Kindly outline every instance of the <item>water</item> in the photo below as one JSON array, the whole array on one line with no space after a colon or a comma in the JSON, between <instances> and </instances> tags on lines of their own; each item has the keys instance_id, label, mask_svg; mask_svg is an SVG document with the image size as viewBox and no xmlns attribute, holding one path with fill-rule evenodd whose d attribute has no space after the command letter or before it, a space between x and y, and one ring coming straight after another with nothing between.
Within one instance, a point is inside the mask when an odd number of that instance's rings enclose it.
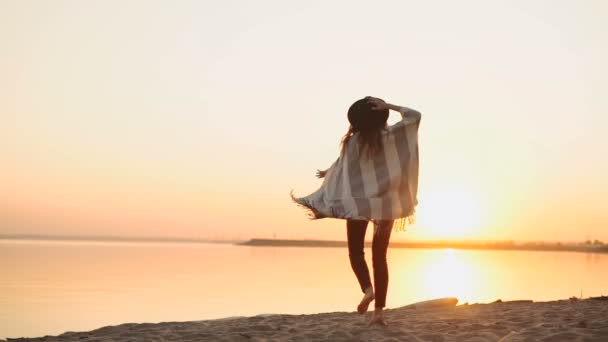
<instances>
[{"instance_id":1,"label":"water","mask_svg":"<svg viewBox=\"0 0 608 342\"><path fill-rule=\"evenodd\" d=\"M91 330L103 326L131 322L185 321L267 313L290 313L295 314L354 310L362 295L350 266L346 248L298 248L237 246L225 244L67 242L61 241L0 241L0 338L54 335L69 331ZM496 300L533 299L539 301L563 299L573 296L597 296L608 293L608 255L564 252L498 251L469 251L445 249L389 249L388 259L390 276L387 307L392 308L427 299L451 296L459 298L461 302L490 302ZM366 257L371 268L371 251L366 249Z\"/></svg>"}]
</instances>

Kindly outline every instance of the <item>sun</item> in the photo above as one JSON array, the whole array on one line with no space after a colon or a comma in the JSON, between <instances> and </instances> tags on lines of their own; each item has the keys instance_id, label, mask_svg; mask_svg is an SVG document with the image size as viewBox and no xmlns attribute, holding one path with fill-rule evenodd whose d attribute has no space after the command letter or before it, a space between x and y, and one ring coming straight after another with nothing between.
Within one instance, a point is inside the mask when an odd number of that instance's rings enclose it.
<instances>
[{"instance_id":1,"label":"sun","mask_svg":"<svg viewBox=\"0 0 608 342\"><path fill-rule=\"evenodd\" d=\"M425 235L432 239L469 239L474 238L481 228L483 212L480 197L476 192L463 186L454 185L431 190L420 194L416 217L417 224L421 230L426 231Z\"/></svg>"}]
</instances>

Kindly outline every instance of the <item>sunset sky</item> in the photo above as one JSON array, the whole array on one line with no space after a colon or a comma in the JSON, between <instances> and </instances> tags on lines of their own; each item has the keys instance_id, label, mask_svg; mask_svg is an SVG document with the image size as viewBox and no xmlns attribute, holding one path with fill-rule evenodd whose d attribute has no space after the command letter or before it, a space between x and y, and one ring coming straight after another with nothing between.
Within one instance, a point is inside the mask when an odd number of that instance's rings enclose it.
<instances>
[{"instance_id":1,"label":"sunset sky","mask_svg":"<svg viewBox=\"0 0 608 342\"><path fill-rule=\"evenodd\" d=\"M322 182L314 177L316 168L326 168L337 158L339 140L347 128L346 111L353 101L368 95L420 110L420 181L417 223L406 233L393 233L393 240L430 239L462 239L580 241L588 238L608 241L608 27L608 1L384 1L372 2L338 1L20 1L0 0L0 213L0 234L49 234L147 236L243 239L256 237L346 239L344 220L327 219L311 222L288 198L291 189L301 196L316 190Z\"/></svg>"}]
</instances>

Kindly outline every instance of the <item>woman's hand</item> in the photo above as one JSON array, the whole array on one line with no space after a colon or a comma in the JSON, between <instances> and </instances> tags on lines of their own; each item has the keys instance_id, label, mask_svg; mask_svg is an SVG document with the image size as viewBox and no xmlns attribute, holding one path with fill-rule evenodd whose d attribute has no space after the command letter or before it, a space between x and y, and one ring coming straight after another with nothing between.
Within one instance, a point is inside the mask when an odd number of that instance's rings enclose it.
<instances>
[{"instance_id":1,"label":"woman's hand","mask_svg":"<svg viewBox=\"0 0 608 342\"><path fill-rule=\"evenodd\" d=\"M368 100L367 101L372 104L372 109L375 110L379 110L377 111L383 110L390 109L389 105L383 100L379 98L376 98L369 96L365 98Z\"/></svg>"},{"instance_id":2,"label":"woman's hand","mask_svg":"<svg viewBox=\"0 0 608 342\"><path fill-rule=\"evenodd\" d=\"M317 178L321 178L325 177L325 176L327 172L327 170L321 171L323 170L317 170L316 175Z\"/></svg>"}]
</instances>

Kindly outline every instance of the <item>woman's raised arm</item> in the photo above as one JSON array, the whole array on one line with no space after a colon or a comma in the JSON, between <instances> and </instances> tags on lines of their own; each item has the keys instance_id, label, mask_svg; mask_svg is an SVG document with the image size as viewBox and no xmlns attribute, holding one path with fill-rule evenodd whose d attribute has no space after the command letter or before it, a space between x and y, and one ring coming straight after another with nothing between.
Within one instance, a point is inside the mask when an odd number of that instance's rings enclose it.
<instances>
[{"instance_id":1,"label":"woman's raised arm","mask_svg":"<svg viewBox=\"0 0 608 342\"><path fill-rule=\"evenodd\" d=\"M414 109L408 107L395 105L388 103L379 98L369 97L368 101L370 101L373 105L373 109L380 110L388 109L400 112L402 117L402 121L405 121L406 124L413 122L419 121L421 118L421 113Z\"/></svg>"},{"instance_id":2,"label":"woman's raised arm","mask_svg":"<svg viewBox=\"0 0 608 342\"><path fill-rule=\"evenodd\" d=\"M419 121L421 118L421 113L418 111L414 109L408 107L402 106L393 106L395 107L394 111L395 110L400 112L402 116L402 120L407 120L413 122Z\"/></svg>"}]
</instances>

